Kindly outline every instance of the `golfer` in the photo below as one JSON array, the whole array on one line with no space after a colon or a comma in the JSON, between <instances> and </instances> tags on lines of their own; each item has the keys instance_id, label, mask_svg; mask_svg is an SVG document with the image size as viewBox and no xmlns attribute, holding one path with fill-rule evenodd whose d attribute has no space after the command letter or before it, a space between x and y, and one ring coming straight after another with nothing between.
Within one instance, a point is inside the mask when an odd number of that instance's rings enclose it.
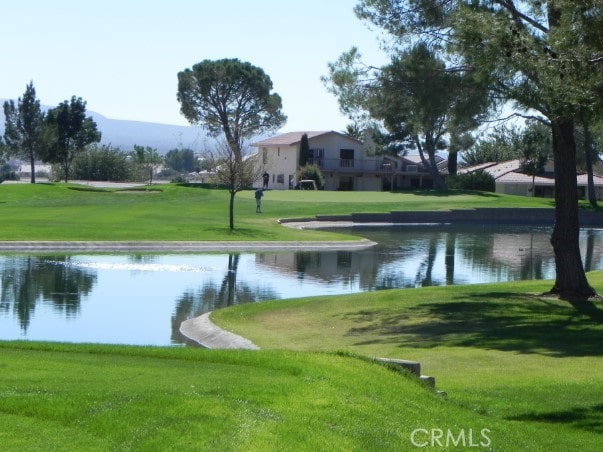
<instances>
[{"instance_id":1,"label":"golfer","mask_svg":"<svg viewBox=\"0 0 603 452\"><path fill-rule=\"evenodd\" d=\"M255 191L256 207L256 213L261 213L261 200L263 196L263 189L258 189Z\"/></svg>"}]
</instances>

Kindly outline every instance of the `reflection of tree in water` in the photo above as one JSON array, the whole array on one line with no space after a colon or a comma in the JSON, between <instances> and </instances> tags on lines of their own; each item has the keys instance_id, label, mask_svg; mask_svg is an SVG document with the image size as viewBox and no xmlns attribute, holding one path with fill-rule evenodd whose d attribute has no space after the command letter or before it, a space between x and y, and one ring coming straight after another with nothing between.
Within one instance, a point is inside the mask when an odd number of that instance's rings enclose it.
<instances>
[{"instance_id":1,"label":"reflection of tree in water","mask_svg":"<svg viewBox=\"0 0 603 452\"><path fill-rule=\"evenodd\" d=\"M295 266L297 273L297 279L304 280L308 267L321 267L321 254L317 252L296 252L294 255L295 262Z\"/></svg>"},{"instance_id":2,"label":"reflection of tree in water","mask_svg":"<svg viewBox=\"0 0 603 452\"><path fill-rule=\"evenodd\" d=\"M183 338L179 331L181 323L186 320L217 309L235 305L278 298L277 294L271 290L260 287L252 288L247 284L237 283L237 273L240 255L237 253L228 255L228 269L222 280L220 285L211 282L204 285L194 292L189 291L184 293L176 302L175 312L172 316L172 341L182 342Z\"/></svg>"},{"instance_id":3,"label":"reflection of tree in water","mask_svg":"<svg viewBox=\"0 0 603 452\"><path fill-rule=\"evenodd\" d=\"M586 240L584 256L584 263L585 271L590 271L594 269L598 268L596 262L594 262L595 257L599 257L599 255L593 251L596 249L601 249L601 244L596 242L600 242L600 234L597 234L594 230L590 229L586 231Z\"/></svg>"},{"instance_id":4,"label":"reflection of tree in water","mask_svg":"<svg viewBox=\"0 0 603 452\"><path fill-rule=\"evenodd\" d=\"M429 238L429 244L428 248L427 255L424 260L420 266L415 279L415 284L417 287L426 286L430 286L434 285L433 276L433 268L436 258L437 250L438 238L435 234L431 234Z\"/></svg>"},{"instance_id":5,"label":"reflection of tree in water","mask_svg":"<svg viewBox=\"0 0 603 452\"><path fill-rule=\"evenodd\" d=\"M157 255L149 254L131 254L127 256L127 258L129 262L138 263L143 263L147 264L155 262L157 259Z\"/></svg>"},{"instance_id":6,"label":"reflection of tree in water","mask_svg":"<svg viewBox=\"0 0 603 452\"><path fill-rule=\"evenodd\" d=\"M456 249L456 240L457 234L454 230L446 234L446 249L445 253L446 281L446 285L450 285L454 284L455 259Z\"/></svg>"},{"instance_id":7,"label":"reflection of tree in water","mask_svg":"<svg viewBox=\"0 0 603 452\"><path fill-rule=\"evenodd\" d=\"M3 262L0 271L0 311L8 313L12 304L14 314L18 319L22 330L26 331L33 315L38 301L51 302L54 308L68 317L73 317L79 312L82 295L87 295L95 284L97 276L88 269L83 269L70 265L70 257L31 256L6 258Z\"/></svg>"},{"instance_id":8,"label":"reflection of tree in water","mask_svg":"<svg viewBox=\"0 0 603 452\"><path fill-rule=\"evenodd\" d=\"M487 274L494 280L543 279L552 264L552 249L547 235L542 231L534 233L520 226L505 228L491 232L481 226L464 225L434 230L430 228L408 229L401 240L387 242L389 247L394 246L399 250L395 261L386 261L387 257L375 264L380 267L371 272L375 276L368 285L369 290L378 290L392 288L430 286L444 284L455 284L455 272L459 264L462 269L474 269L476 274ZM589 234L584 245L586 249L586 268L597 263L592 263L593 250L598 246L594 243L600 234ZM412 275L407 272L417 260L418 266ZM438 256L442 255L444 267L439 269ZM441 270L445 272L444 279L435 273ZM367 258L366 265L371 264Z\"/></svg>"},{"instance_id":9,"label":"reflection of tree in water","mask_svg":"<svg viewBox=\"0 0 603 452\"><path fill-rule=\"evenodd\" d=\"M543 279L545 275L545 268L548 262L545 256L552 256L552 248L549 241L542 233L538 234L525 232L510 233L506 231L465 237L461 235L457 247L468 266L493 276L498 280L514 280Z\"/></svg>"}]
</instances>

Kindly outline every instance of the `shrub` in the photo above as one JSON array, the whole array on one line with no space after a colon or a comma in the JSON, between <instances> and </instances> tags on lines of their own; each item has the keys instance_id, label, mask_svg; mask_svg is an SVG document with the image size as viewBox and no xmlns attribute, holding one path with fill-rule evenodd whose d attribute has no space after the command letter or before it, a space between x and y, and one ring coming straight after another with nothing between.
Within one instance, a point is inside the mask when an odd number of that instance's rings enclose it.
<instances>
[{"instance_id":1,"label":"shrub","mask_svg":"<svg viewBox=\"0 0 603 452\"><path fill-rule=\"evenodd\" d=\"M318 189L322 189L324 186L324 177L319 167L315 165L308 164L308 165L301 166L296 175L296 179L298 182L302 180L314 180L316 183Z\"/></svg>"},{"instance_id":2,"label":"shrub","mask_svg":"<svg viewBox=\"0 0 603 452\"><path fill-rule=\"evenodd\" d=\"M447 183L448 188L452 189L475 190L494 192L495 190L495 180L493 176L483 171L474 171L476 172L448 176Z\"/></svg>"},{"instance_id":3,"label":"shrub","mask_svg":"<svg viewBox=\"0 0 603 452\"><path fill-rule=\"evenodd\" d=\"M131 180L131 170L132 164L129 160L127 155L118 148L103 145L99 147L92 147L76 157L73 161L70 178L73 179L99 181L113 181L117 182ZM53 172L55 179L60 180L64 177L60 168L55 165Z\"/></svg>"},{"instance_id":4,"label":"shrub","mask_svg":"<svg viewBox=\"0 0 603 452\"><path fill-rule=\"evenodd\" d=\"M5 163L0 163L0 183L1 183L6 180L18 180L18 177L14 170L13 170L9 164Z\"/></svg>"}]
</instances>

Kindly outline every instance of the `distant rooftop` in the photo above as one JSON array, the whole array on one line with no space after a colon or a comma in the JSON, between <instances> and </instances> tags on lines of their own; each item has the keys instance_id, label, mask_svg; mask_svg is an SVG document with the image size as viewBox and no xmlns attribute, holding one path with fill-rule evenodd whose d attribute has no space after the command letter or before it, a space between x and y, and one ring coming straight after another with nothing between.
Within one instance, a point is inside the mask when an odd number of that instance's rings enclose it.
<instances>
[{"instance_id":1,"label":"distant rooftop","mask_svg":"<svg viewBox=\"0 0 603 452\"><path fill-rule=\"evenodd\" d=\"M323 135L332 133L340 135L355 141L355 139L336 131L300 131L296 132L290 132L277 135L271 137L251 144L251 146L257 147L264 146L290 146L299 143L303 135L307 133L308 139L314 138Z\"/></svg>"}]
</instances>

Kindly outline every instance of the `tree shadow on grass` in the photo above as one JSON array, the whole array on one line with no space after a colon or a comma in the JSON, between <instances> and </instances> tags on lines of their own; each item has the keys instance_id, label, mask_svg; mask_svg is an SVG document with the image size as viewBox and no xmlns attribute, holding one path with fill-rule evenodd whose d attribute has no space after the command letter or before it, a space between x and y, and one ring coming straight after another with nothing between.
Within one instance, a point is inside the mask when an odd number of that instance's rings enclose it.
<instances>
[{"instance_id":1,"label":"tree shadow on grass","mask_svg":"<svg viewBox=\"0 0 603 452\"><path fill-rule=\"evenodd\" d=\"M424 189L414 189L416 190L407 191L407 193L411 193L418 196L439 197L451 197L463 195L470 195L482 197L493 197L498 198L502 196L498 193L481 191L461 190L446 190Z\"/></svg>"},{"instance_id":2,"label":"tree shadow on grass","mask_svg":"<svg viewBox=\"0 0 603 452\"><path fill-rule=\"evenodd\" d=\"M588 407L577 407L570 410L556 411L558 412L538 413L532 412L506 418L509 420L520 421L539 422L568 425L575 428L601 434L603 434L603 404L599 404Z\"/></svg>"},{"instance_id":3,"label":"tree shadow on grass","mask_svg":"<svg viewBox=\"0 0 603 452\"><path fill-rule=\"evenodd\" d=\"M541 354L553 356L603 356L603 325L576 311L569 303L528 294L490 292L459 296L451 301L425 303L410 307L402 312L393 312L389 315L382 312L360 311L345 316L360 325L349 330L348 336L358 336L357 345L381 344L397 344L401 347L431 348L443 345Z\"/></svg>"},{"instance_id":4,"label":"tree shadow on grass","mask_svg":"<svg viewBox=\"0 0 603 452\"><path fill-rule=\"evenodd\" d=\"M110 193L110 191L106 189L98 187L88 186L71 186L67 187L69 190L85 192L101 192Z\"/></svg>"}]
</instances>

